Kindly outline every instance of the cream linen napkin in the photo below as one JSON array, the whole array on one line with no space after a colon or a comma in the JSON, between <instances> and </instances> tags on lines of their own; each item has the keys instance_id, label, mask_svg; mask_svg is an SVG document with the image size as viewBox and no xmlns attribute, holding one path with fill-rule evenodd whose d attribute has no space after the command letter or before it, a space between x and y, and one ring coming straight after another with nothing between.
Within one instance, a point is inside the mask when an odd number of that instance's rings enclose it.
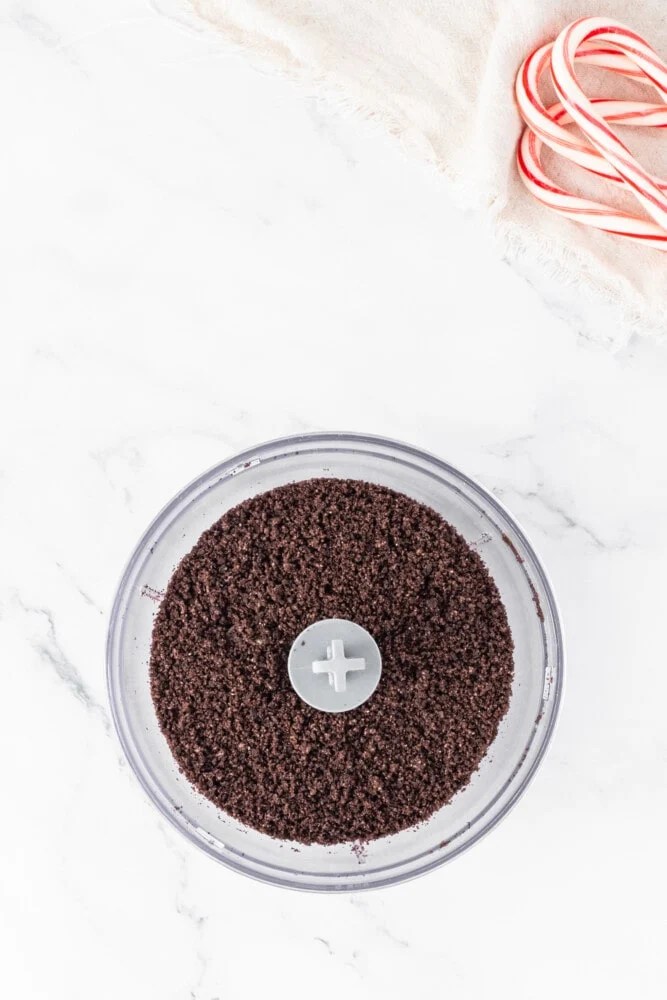
<instances>
[{"instance_id":1,"label":"cream linen napkin","mask_svg":"<svg viewBox=\"0 0 667 1000\"><path fill-rule=\"evenodd\" d=\"M518 179L513 161L520 125L512 94L517 66L533 47L554 37L570 21L582 15L599 14L619 19L644 35L664 59L667 55L667 3L663 0L567 0L300 0L166 0L173 14L176 8L275 69L300 80L353 111L379 121L415 153L433 163L447 178L451 194L461 206L484 211L504 256L587 336L620 347L634 334L658 337L667 331L667 256L564 221L532 201ZM662 130L623 130L623 138L645 165L667 177L667 137ZM648 96L649 91L608 74L590 70L590 93L616 93L627 86ZM607 187L591 188L591 182L574 166L559 174L580 189L609 199Z\"/></svg>"}]
</instances>

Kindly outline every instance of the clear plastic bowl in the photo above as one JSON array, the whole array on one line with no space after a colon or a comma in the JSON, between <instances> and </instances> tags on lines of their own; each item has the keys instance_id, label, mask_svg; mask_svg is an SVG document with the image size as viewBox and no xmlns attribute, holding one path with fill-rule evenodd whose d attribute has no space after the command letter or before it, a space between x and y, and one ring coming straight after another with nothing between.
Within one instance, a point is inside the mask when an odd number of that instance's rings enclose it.
<instances>
[{"instance_id":1,"label":"clear plastic bowl","mask_svg":"<svg viewBox=\"0 0 667 1000\"><path fill-rule=\"evenodd\" d=\"M114 722L126 756L143 787L162 814L195 845L229 868L272 884L311 890L356 890L391 885L435 869L473 845L503 817L522 794L545 753L557 716L563 680L563 643L558 613L549 581L525 535L496 499L467 477L444 462L413 447L377 437L330 433L290 437L258 446L209 470L179 493L154 520L138 544L122 577L112 612L107 647L108 688ZM470 783L423 825L363 845L310 846L273 839L239 823L201 796L180 773L157 723L149 687L149 659L152 627L160 596L177 564L196 542L200 535L225 512L249 497L284 484L314 477L354 478L388 486L436 509L480 554L494 578L507 611L515 645L515 670L510 707L496 738Z\"/></svg>"}]
</instances>

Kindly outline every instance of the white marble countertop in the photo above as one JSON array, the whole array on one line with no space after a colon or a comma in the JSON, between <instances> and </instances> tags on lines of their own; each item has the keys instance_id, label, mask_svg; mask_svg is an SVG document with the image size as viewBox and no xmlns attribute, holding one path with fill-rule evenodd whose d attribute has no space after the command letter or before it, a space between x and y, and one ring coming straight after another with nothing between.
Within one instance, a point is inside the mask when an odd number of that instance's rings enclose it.
<instances>
[{"instance_id":1,"label":"white marble countertop","mask_svg":"<svg viewBox=\"0 0 667 1000\"><path fill-rule=\"evenodd\" d=\"M651 342L636 340L616 355L593 344L576 329L577 304L567 289L525 282L498 259L478 220L455 211L441 180L368 124L344 119L289 83L266 75L160 18L141 1L15 0L2 6L2 327L0 478L2 549L0 632L3 665L0 986L5 997L57 1000L234 1000L247 997L402 998L408 995L556 1000L564 995L663 997L666 782L665 570L667 566L666 353ZM569 667L563 711L552 749L531 788L506 821L472 851L435 874L392 890L335 898L292 893L250 882L198 854L158 817L124 762L110 722L103 674L107 616L121 569L142 529L166 500L197 473L247 445L276 436L311 429L354 429L404 439L443 456L496 492L525 527L552 575L566 626Z\"/></svg>"}]
</instances>

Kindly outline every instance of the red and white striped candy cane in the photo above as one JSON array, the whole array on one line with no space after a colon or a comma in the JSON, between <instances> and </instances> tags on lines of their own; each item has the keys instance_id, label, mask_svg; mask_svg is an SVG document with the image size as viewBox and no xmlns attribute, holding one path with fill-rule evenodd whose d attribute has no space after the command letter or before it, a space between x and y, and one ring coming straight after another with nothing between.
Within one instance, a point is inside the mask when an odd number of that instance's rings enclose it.
<instances>
[{"instance_id":1,"label":"red and white striped candy cane","mask_svg":"<svg viewBox=\"0 0 667 1000\"><path fill-rule=\"evenodd\" d=\"M573 72L575 60L653 84L664 101L667 97L667 68L650 46L634 32L617 22L603 18L582 18L568 26L555 41L536 50L523 63L516 80L516 95L521 115L526 124L517 152L518 169L524 183L537 199L560 214L580 222L662 250L667 250L667 182L654 177L644 170L607 123L651 127L667 127L667 105L644 102L586 98ZM597 176L631 191L649 214L649 219L570 193L552 181L544 172L541 161L543 144ZM549 68L560 102L546 108L539 95L540 77ZM569 131L562 126L573 121L580 127L581 135Z\"/></svg>"}]
</instances>

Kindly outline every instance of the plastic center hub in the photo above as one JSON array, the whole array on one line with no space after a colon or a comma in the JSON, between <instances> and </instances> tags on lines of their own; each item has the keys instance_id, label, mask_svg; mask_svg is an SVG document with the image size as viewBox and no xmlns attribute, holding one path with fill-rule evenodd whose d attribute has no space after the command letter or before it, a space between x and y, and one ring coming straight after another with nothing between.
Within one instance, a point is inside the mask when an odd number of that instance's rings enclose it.
<instances>
[{"instance_id":1,"label":"plastic center hub","mask_svg":"<svg viewBox=\"0 0 667 1000\"><path fill-rule=\"evenodd\" d=\"M319 710L333 713L348 711L361 705L374 693L380 679L382 664L380 651L372 636L362 627L347 619L323 619L309 626L296 638L289 653L288 666L290 680L295 690L306 703Z\"/></svg>"}]
</instances>

